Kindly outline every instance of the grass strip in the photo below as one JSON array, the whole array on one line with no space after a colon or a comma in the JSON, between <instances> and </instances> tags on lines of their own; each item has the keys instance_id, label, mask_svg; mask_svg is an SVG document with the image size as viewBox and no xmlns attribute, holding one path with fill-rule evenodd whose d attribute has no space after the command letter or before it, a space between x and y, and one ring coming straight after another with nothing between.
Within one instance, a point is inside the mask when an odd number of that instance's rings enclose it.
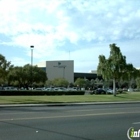
<instances>
[{"instance_id":1,"label":"grass strip","mask_svg":"<svg viewBox=\"0 0 140 140\"><path fill-rule=\"evenodd\" d=\"M78 102L76 103L87 102L111 102L128 101L140 101L140 92L128 92L130 93L123 94L119 94L115 97L112 95L73 95L75 96L71 95L54 96L0 96L0 104L35 104L52 103L71 103Z\"/></svg>"}]
</instances>

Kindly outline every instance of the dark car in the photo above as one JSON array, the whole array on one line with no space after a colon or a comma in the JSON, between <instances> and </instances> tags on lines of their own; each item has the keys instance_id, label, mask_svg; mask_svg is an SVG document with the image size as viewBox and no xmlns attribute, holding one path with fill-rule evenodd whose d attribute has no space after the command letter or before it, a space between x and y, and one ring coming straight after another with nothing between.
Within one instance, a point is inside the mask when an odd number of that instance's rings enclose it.
<instances>
[{"instance_id":1,"label":"dark car","mask_svg":"<svg viewBox=\"0 0 140 140\"><path fill-rule=\"evenodd\" d=\"M5 88L1 87L0 86L0 90L3 90Z\"/></svg>"},{"instance_id":2,"label":"dark car","mask_svg":"<svg viewBox=\"0 0 140 140\"><path fill-rule=\"evenodd\" d=\"M95 94L106 94L106 91L103 89L97 89L96 91L95 89Z\"/></svg>"}]
</instances>

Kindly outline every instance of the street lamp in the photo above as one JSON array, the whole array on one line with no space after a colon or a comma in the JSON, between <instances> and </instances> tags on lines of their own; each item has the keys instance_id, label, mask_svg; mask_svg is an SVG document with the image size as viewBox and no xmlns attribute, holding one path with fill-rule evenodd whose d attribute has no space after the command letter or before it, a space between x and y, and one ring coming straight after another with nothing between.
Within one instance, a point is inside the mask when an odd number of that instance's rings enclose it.
<instances>
[{"instance_id":1,"label":"street lamp","mask_svg":"<svg viewBox=\"0 0 140 140\"><path fill-rule=\"evenodd\" d=\"M32 83L33 84L32 72L33 60L33 50L34 46L30 46L31 50L31 88L33 87Z\"/></svg>"}]
</instances>

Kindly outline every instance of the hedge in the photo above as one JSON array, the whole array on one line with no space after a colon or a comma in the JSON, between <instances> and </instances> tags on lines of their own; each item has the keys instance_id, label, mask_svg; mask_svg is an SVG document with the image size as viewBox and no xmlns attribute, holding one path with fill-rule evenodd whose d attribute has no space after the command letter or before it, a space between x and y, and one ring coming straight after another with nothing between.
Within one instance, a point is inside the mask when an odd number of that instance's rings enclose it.
<instances>
[{"instance_id":1,"label":"hedge","mask_svg":"<svg viewBox=\"0 0 140 140\"><path fill-rule=\"evenodd\" d=\"M62 95L84 95L85 93L85 91L33 91L29 90L25 91L9 91L11 90L7 91L2 90L1 92L0 90L0 96L42 96L47 95L47 96Z\"/></svg>"}]
</instances>

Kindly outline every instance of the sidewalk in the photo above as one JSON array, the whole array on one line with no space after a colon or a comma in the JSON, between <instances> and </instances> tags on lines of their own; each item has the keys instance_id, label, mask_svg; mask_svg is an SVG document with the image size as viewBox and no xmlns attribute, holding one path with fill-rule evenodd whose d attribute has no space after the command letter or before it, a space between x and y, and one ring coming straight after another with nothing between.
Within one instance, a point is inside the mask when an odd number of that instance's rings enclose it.
<instances>
[{"instance_id":1,"label":"sidewalk","mask_svg":"<svg viewBox=\"0 0 140 140\"><path fill-rule=\"evenodd\" d=\"M45 106L49 107L54 106L75 106L90 105L103 105L107 104L105 105L110 104L133 104L140 103L140 101L126 101L122 102L90 102L76 103L55 103L41 104L0 104L0 107L45 107Z\"/></svg>"}]
</instances>

